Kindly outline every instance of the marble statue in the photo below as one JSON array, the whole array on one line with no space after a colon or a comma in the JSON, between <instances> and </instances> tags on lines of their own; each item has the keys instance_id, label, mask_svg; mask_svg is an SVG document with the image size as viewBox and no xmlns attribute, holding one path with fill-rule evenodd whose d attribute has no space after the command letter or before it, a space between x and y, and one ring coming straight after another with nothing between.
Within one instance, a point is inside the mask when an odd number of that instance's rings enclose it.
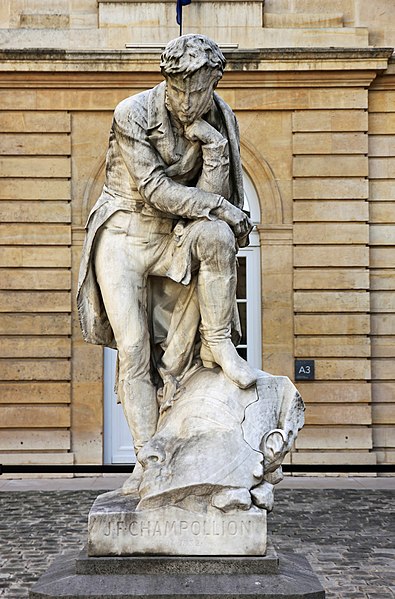
<instances>
[{"instance_id":1,"label":"marble statue","mask_svg":"<svg viewBox=\"0 0 395 599\"><path fill-rule=\"evenodd\" d=\"M178 546L170 533L168 544L136 535L135 530L148 530L144 519L149 513L156 522L188 522L188 551L193 554L221 551L214 538L211 546L201 544L197 530L228 530L228 542L222 543L224 554L252 554L264 552L266 523L263 514L273 506L273 486L282 478L281 463L303 424L303 401L287 377L275 377L251 367L236 351L240 330L236 301L236 252L246 244L253 224L242 209L244 200L237 121L231 109L214 91L223 74L225 60L217 44L202 35L188 34L170 42L162 53L160 67L165 80L152 89L126 99L116 107L111 128L103 191L88 219L77 301L84 340L118 349L118 395L132 434L138 463L133 474L119 493L102 495L90 516L90 555L186 552L185 543ZM233 535L232 530L242 531L245 518L254 523L255 536Z\"/></svg>"}]
</instances>

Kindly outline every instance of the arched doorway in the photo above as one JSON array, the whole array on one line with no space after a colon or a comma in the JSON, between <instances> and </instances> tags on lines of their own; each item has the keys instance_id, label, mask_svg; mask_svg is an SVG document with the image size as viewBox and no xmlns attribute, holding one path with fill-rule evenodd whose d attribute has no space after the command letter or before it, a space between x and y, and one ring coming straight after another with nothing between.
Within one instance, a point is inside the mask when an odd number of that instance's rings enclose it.
<instances>
[{"instance_id":1,"label":"arched doorway","mask_svg":"<svg viewBox=\"0 0 395 599\"><path fill-rule=\"evenodd\" d=\"M239 353L248 360L250 364L257 368L261 368L261 311L260 258L259 235L255 230L251 233L249 246L240 250L238 254L239 267L238 272L238 289L237 298L243 333L243 337L238 348ZM132 463L136 461L130 432L125 419L121 405L117 403L117 397L114 391L116 354L113 349L105 348L104 353L104 462L109 464ZM261 221L261 214L259 201L257 193L250 177L244 171L244 178L245 198L244 209L250 213L253 223L258 225Z\"/></svg>"}]
</instances>

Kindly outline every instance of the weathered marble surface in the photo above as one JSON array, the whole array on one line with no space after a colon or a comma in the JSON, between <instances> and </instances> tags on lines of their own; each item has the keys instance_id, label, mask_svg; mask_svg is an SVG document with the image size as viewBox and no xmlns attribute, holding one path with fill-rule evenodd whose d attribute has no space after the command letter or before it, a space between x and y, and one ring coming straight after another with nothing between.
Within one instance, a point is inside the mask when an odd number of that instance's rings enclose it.
<instances>
[{"instance_id":1,"label":"weathered marble surface","mask_svg":"<svg viewBox=\"0 0 395 599\"><path fill-rule=\"evenodd\" d=\"M240 338L240 326L236 303L236 255L238 247L247 245L252 223L243 209L244 196L237 121L231 109L214 91L223 74L225 59L217 45L203 35L186 35L170 42L161 56L161 68L165 81L154 88L124 100L115 109L106 161L106 177L102 192L89 216L80 270L77 300L82 332L85 340L91 343L112 346L118 349L118 395L131 431L137 456L156 431L159 411L173 396L191 370L198 365L211 366L218 364L230 379L241 389L255 384L254 370L237 353L234 342Z\"/></svg>"},{"instance_id":2,"label":"weathered marble surface","mask_svg":"<svg viewBox=\"0 0 395 599\"><path fill-rule=\"evenodd\" d=\"M157 432L152 439L142 450L140 458L144 470L139 490L141 500L138 506L139 510L177 504L195 511L204 510L207 503L224 512L239 510L248 510L253 502L270 510L262 496L271 496L273 485L282 478L280 466L285 455L290 449L299 429L303 426L303 402L293 384L285 377L274 377L256 369L257 384L242 391L228 379L219 368L209 370L201 367L193 373L174 397L173 403L160 416ZM249 495L252 489L255 496Z\"/></svg>"},{"instance_id":3,"label":"weathered marble surface","mask_svg":"<svg viewBox=\"0 0 395 599\"><path fill-rule=\"evenodd\" d=\"M281 464L303 423L303 401L287 377L273 377L250 366L235 350L241 334L236 298L237 278L236 257L238 248L247 245L252 223L243 209L244 196L237 121L231 109L214 91L222 76L226 61L218 46L203 35L190 34L171 41L162 53L160 65L165 81L153 89L123 100L115 109L106 161L106 181L101 195L89 216L81 265L77 300L83 336L89 342L118 348L118 392L133 438L138 464L120 493L98 499L89 517L89 555L175 554L180 555L263 555L266 547L266 511L273 509L273 486L282 479Z\"/></svg>"},{"instance_id":4,"label":"weathered marble surface","mask_svg":"<svg viewBox=\"0 0 395 599\"><path fill-rule=\"evenodd\" d=\"M274 485L282 479L281 463L303 423L304 407L299 394L287 377L275 377L257 370L257 385L242 391L228 379L219 368L213 369L198 368L187 380L161 415L157 432L152 439L143 449L140 456L142 466L141 483L134 493L111 492L98 497L89 515L88 536L88 553L92 556L153 554L162 555L266 555L266 512L272 510Z\"/></svg>"},{"instance_id":5,"label":"weathered marble surface","mask_svg":"<svg viewBox=\"0 0 395 599\"><path fill-rule=\"evenodd\" d=\"M254 507L245 512L235 512L226 514L215 508L209 507L203 512L197 513L172 505L164 506L156 509L136 510L137 500L122 494L119 490L99 496L89 514L88 537L88 554L92 556L139 555L143 554L192 556L205 555L219 556L234 555L264 555L266 548L266 512Z\"/></svg>"}]
</instances>

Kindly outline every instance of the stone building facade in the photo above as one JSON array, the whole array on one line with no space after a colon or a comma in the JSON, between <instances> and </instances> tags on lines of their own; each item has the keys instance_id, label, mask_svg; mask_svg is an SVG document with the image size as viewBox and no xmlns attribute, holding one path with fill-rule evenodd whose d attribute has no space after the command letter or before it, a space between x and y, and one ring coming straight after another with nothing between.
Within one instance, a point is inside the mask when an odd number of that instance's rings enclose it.
<instances>
[{"instance_id":1,"label":"stone building facade","mask_svg":"<svg viewBox=\"0 0 395 599\"><path fill-rule=\"evenodd\" d=\"M229 65L218 92L232 106L240 122L243 166L258 203L257 238L259 271L253 293L260 298L256 314L263 369L294 378L294 359L315 360L315 380L297 383L307 404L305 427L289 460L296 464L389 464L395 460L395 62L391 53L395 42L395 6L392 0L213 0L194 0L184 11L184 32L201 32L222 43ZM174 0L7 0L0 6L0 464L102 464L106 441L103 402L103 349L82 342L74 298L85 220L100 191L112 111L118 102L161 81L158 65L160 47L178 34Z\"/></svg>"}]
</instances>

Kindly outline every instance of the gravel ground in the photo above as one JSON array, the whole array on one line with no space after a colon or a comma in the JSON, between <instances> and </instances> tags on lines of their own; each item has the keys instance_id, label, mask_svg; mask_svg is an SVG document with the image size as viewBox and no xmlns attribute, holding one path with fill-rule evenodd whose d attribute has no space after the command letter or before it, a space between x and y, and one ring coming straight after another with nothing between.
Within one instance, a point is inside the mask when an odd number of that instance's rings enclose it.
<instances>
[{"instance_id":1,"label":"gravel ground","mask_svg":"<svg viewBox=\"0 0 395 599\"><path fill-rule=\"evenodd\" d=\"M386 599L395 598L395 539L394 492L390 490L319 489L279 489L276 496L275 510L269 517L269 530L273 543L279 552L293 551L305 555L327 591L327 599L342 599L365 598ZM4 492L0 494L0 597L10 599L27 599L29 589L34 582L48 567L55 557L66 551L81 549L85 543L88 512L99 491L50 491Z\"/></svg>"}]
</instances>

